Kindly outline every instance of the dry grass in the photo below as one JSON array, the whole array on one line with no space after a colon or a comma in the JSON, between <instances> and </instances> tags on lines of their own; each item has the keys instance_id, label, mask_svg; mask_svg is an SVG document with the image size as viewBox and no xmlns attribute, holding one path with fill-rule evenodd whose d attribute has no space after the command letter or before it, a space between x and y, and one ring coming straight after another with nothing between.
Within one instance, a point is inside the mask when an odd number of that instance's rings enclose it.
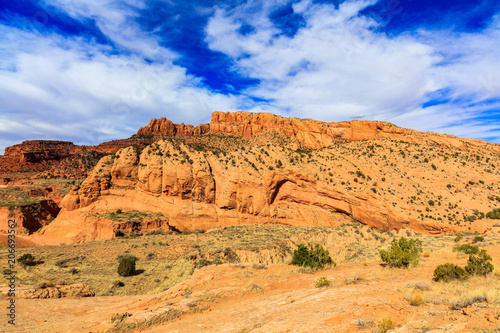
<instances>
[{"instance_id":1,"label":"dry grass","mask_svg":"<svg viewBox=\"0 0 500 333\"><path fill-rule=\"evenodd\" d=\"M441 303L448 304L451 309L460 309L478 302L486 302L492 305L496 306L500 305L500 278L494 274L491 274L486 277L473 277L466 282L435 283L432 291L426 294L428 298L432 298L434 303Z\"/></svg>"},{"instance_id":2,"label":"dry grass","mask_svg":"<svg viewBox=\"0 0 500 333\"><path fill-rule=\"evenodd\" d=\"M414 294L410 296L409 301L410 305L414 306L418 306L426 303L425 299L423 298L421 294Z\"/></svg>"},{"instance_id":3,"label":"dry grass","mask_svg":"<svg viewBox=\"0 0 500 333\"><path fill-rule=\"evenodd\" d=\"M331 286L331 281L329 280L325 277L321 277L315 281L314 284L316 288L328 287Z\"/></svg>"},{"instance_id":4,"label":"dry grass","mask_svg":"<svg viewBox=\"0 0 500 333\"><path fill-rule=\"evenodd\" d=\"M0 192L0 206L13 207L35 204L43 200L47 199L44 195L43 189L49 187L53 188L58 196L62 197L69 193L71 187L75 184L80 184L82 180L72 180L60 178L55 179L40 179L32 180L33 184L31 185L12 185L2 188ZM10 176L5 178L11 178ZM29 193L31 190L32 194ZM0 178L2 178L1 174Z\"/></svg>"},{"instance_id":5,"label":"dry grass","mask_svg":"<svg viewBox=\"0 0 500 333\"><path fill-rule=\"evenodd\" d=\"M0 196L0 206L12 207L16 207L35 204L47 198L44 197L33 197L27 192L28 190L38 188L33 186L28 187L12 186L1 189Z\"/></svg>"},{"instance_id":6,"label":"dry grass","mask_svg":"<svg viewBox=\"0 0 500 333\"><path fill-rule=\"evenodd\" d=\"M120 238L103 241L94 241L82 244L34 247L18 250L18 257L29 252L44 263L34 267L18 268L17 278L20 283L28 285L36 285L42 282L56 284L86 283L99 295L126 295L160 293L188 279L196 269L208 264L227 263L254 263L243 267L251 269L244 274L251 274L252 270L265 269L265 265L275 262L276 258L282 258L282 262L286 263L290 260L298 243L341 244L349 244L357 241L353 226L344 226L336 228L304 227L295 227L275 225L256 225L252 226L238 226L218 228L206 233L161 234L147 235L134 238ZM120 277L117 272L119 262L118 256L129 255L139 258L135 267L140 273L129 277ZM378 254L377 246L383 241L372 241L374 246L356 244L357 249L368 249L358 260L365 260L368 255L374 260ZM6 250L2 249L0 253L0 270L7 269ZM332 253L334 258L343 256L345 252ZM126 212L118 215L130 215Z\"/></svg>"},{"instance_id":7,"label":"dry grass","mask_svg":"<svg viewBox=\"0 0 500 333\"><path fill-rule=\"evenodd\" d=\"M422 280L423 281L416 281L408 282L406 286L408 288L413 288L417 290L423 291L427 291L432 290L432 284L431 282Z\"/></svg>"},{"instance_id":8,"label":"dry grass","mask_svg":"<svg viewBox=\"0 0 500 333\"><path fill-rule=\"evenodd\" d=\"M134 210L132 211L124 211L118 210L117 212L105 213L97 213L93 215L97 217L119 222L139 222L145 219L156 219L163 218L163 215L160 213L152 213Z\"/></svg>"},{"instance_id":9,"label":"dry grass","mask_svg":"<svg viewBox=\"0 0 500 333\"><path fill-rule=\"evenodd\" d=\"M376 332L385 333L395 328L396 327L396 323L393 319L389 318L384 318L380 320L379 320L377 324L377 328Z\"/></svg>"}]
</instances>

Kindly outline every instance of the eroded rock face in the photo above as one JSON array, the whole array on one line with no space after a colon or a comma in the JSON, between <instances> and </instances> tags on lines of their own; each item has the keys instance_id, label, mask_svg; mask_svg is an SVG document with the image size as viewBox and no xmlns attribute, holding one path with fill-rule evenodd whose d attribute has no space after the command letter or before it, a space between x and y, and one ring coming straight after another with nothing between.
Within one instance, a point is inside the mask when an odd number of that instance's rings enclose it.
<instances>
[{"instance_id":1,"label":"eroded rock face","mask_svg":"<svg viewBox=\"0 0 500 333\"><path fill-rule=\"evenodd\" d=\"M376 121L348 121L336 123L329 123L308 119L286 118L268 113L253 113L240 111L232 113L228 112L213 112L209 130L214 133L224 133L249 139L261 133L273 131L279 132L297 140L306 147L312 149L318 149L330 146L340 141L381 140L389 140L436 145L444 147L458 147L469 150L486 147L498 153L500 149L498 146L482 141L473 139L459 138L449 135L427 132L422 132L398 127L388 122Z\"/></svg>"},{"instance_id":2,"label":"eroded rock face","mask_svg":"<svg viewBox=\"0 0 500 333\"><path fill-rule=\"evenodd\" d=\"M14 172L35 171L46 171L45 175L40 173L39 177L48 175L61 176L69 176L73 178L80 178L87 173L89 166L93 167L96 159L100 159L103 155L112 154L124 147L135 145L139 147L143 147L155 141L153 138L134 138L132 139L116 140L103 143L96 146L80 146L67 141L38 140L26 141L16 145L6 148L4 156L0 156L0 171Z\"/></svg>"},{"instance_id":3,"label":"eroded rock face","mask_svg":"<svg viewBox=\"0 0 500 333\"><path fill-rule=\"evenodd\" d=\"M5 154L0 159L0 169L2 170L15 172L22 171L34 171L41 170L48 167L57 161L83 152L83 150L74 145L72 142L60 141L38 140L31 141L25 141L20 144L5 148Z\"/></svg>"},{"instance_id":4,"label":"eroded rock face","mask_svg":"<svg viewBox=\"0 0 500 333\"><path fill-rule=\"evenodd\" d=\"M310 120L288 119L268 114L253 114L246 112L226 113L214 112L209 132L222 134L196 137L194 130L185 131L164 120L151 122L150 131L160 130L170 134L195 135L186 141L174 138L158 141L141 150L131 147L120 149L115 155L102 158L81 186L75 186L62 201L63 212L44 232L55 237L63 230L66 238L78 236L79 241L104 238L113 228L104 227L105 223L94 223L87 217L97 212L112 212L120 209L163 213L170 227L182 230L208 229L220 226L245 224L276 223L291 225L336 226L347 218L384 230L409 228L418 232L435 234L467 228L460 224L475 208L484 213L489 211L488 200L496 194L494 186L475 188L463 180L465 174L475 184L497 184L499 175L494 167L499 161L499 145L433 133L425 133L399 128L389 123L357 121L338 123L326 123ZM293 146L282 139L285 133ZM80 235L83 229L96 231ZM270 135L278 130L279 136Z\"/></svg>"},{"instance_id":5,"label":"eroded rock face","mask_svg":"<svg viewBox=\"0 0 500 333\"><path fill-rule=\"evenodd\" d=\"M42 200L36 203L23 205L15 207L0 207L0 233L7 233L9 229L8 224L8 220L15 220L17 225L17 232L25 234L32 234L50 223L59 213L60 209L54 201L50 199Z\"/></svg>"},{"instance_id":6,"label":"eroded rock face","mask_svg":"<svg viewBox=\"0 0 500 333\"><path fill-rule=\"evenodd\" d=\"M398 229L410 227L422 232L438 233L451 230L448 226L422 224L408 217L405 213L370 193L352 193L346 189L329 187L327 183L320 181L301 167L269 170L263 168L256 170L248 163L243 164L244 157L234 165L226 163L211 152L192 151L187 145L173 141L161 141L139 154L135 149L127 148L118 151L116 159L109 156L102 159L81 187L75 186L62 202L63 209L67 211L91 211L123 209L132 209L161 212L167 217L169 226L182 230L208 229L219 226L264 223L278 223L292 225L334 226L339 224L334 214L348 215L365 224L383 229ZM86 238L78 237L78 241L101 238L88 236L88 230L93 230L97 224L86 217ZM50 235L52 227L56 227L59 217L54 225L46 228L45 234ZM116 227L108 223L109 232ZM188 154L188 159L181 152Z\"/></svg>"},{"instance_id":7,"label":"eroded rock face","mask_svg":"<svg viewBox=\"0 0 500 333\"><path fill-rule=\"evenodd\" d=\"M474 139L459 138L449 135L427 132L422 132L398 127L388 122L376 121L348 121L335 123L323 122L309 119L287 118L268 113L253 113L241 111L237 112L221 112L217 111L212 113L211 124L201 124L195 127L183 124L175 124L165 118L152 119L148 125L140 129L137 134L142 135L146 134L171 137L187 138L209 133L221 133L249 139L266 132L278 132L296 140L308 149L318 149L330 146L336 143L366 140L389 140L436 145L443 147L457 147L469 150L480 148L486 148L496 152L500 152L498 146Z\"/></svg>"},{"instance_id":8,"label":"eroded rock face","mask_svg":"<svg viewBox=\"0 0 500 333\"><path fill-rule=\"evenodd\" d=\"M91 290L89 286L85 284L79 283L80 284L64 285L57 285L53 287L38 288L22 289L18 292L18 298L25 299L46 299L51 298L74 297L91 297L95 296L95 292Z\"/></svg>"},{"instance_id":9,"label":"eroded rock face","mask_svg":"<svg viewBox=\"0 0 500 333\"><path fill-rule=\"evenodd\" d=\"M149 124L144 127L140 128L137 133L138 135L151 134L160 134L164 136L175 137L185 137L198 136L206 133L210 130L210 126L207 124L202 124L195 127L192 125L186 125L183 123L179 124L175 124L171 121L163 117L159 119L152 119Z\"/></svg>"}]
</instances>

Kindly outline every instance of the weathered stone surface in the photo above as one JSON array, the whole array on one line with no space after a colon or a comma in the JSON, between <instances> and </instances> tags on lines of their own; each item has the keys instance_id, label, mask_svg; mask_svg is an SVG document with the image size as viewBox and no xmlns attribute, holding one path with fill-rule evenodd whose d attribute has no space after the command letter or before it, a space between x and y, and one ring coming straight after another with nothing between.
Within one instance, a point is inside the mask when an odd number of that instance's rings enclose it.
<instances>
[{"instance_id":1,"label":"weathered stone surface","mask_svg":"<svg viewBox=\"0 0 500 333\"><path fill-rule=\"evenodd\" d=\"M469 210L489 211L488 200L495 193L492 187L486 189L470 187L462 178L462 173L476 182L497 183L499 173L490 166L498 159L499 145L433 133L425 133L399 128L389 123L360 121L337 123L325 123L311 120L289 119L269 114L254 114L246 112L226 113L214 112L209 132L222 134L197 137L193 128L173 124L163 119L152 121L148 128L150 132L160 131L171 136L193 136L187 141L172 138L156 142L142 150L132 147L121 148L115 155L102 158L80 187L75 186L62 201L62 214L49 226L44 229L45 235L81 241L108 237L113 229L111 225L87 218L95 212L112 212L118 209L160 212L166 217L169 227L181 230L207 229L227 225L273 223L296 225L336 226L340 223L339 214L373 227L386 230L410 228L417 232L433 234L458 231L456 222L473 213ZM310 150L290 148L282 138L284 134L295 147L302 146ZM446 207L456 203L461 205L451 215ZM465 155L473 151L475 164Z\"/></svg>"},{"instance_id":2,"label":"weathered stone surface","mask_svg":"<svg viewBox=\"0 0 500 333\"><path fill-rule=\"evenodd\" d=\"M198 136L206 133L210 130L210 126L207 124L202 124L195 127L192 125L186 125L183 123L179 124L175 124L171 121L163 117L159 119L152 119L149 124L139 129L137 133L138 135L151 134L167 136L180 137L185 137Z\"/></svg>"},{"instance_id":3,"label":"weathered stone surface","mask_svg":"<svg viewBox=\"0 0 500 333\"><path fill-rule=\"evenodd\" d=\"M73 297L91 297L95 296L95 292L91 290L89 286L82 283L67 285L57 285L53 287L37 288L21 289L18 293L18 298L23 299L47 299L52 298Z\"/></svg>"},{"instance_id":4,"label":"weathered stone surface","mask_svg":"<svg viewBox=\"0 0 500 333\"><path fill-rule=\"evenodd\" d=\"M65 141L39 140L25 141L19 144L6 148L4 156L0 156L0 171L9 172L40 171L46 171L38 175L38 177L51 176L65 176L73 178L79 178L86 176L89 166L93 167L96 161L105 155L114 153L119 149L128 146L135 145L139 147L143 147L153 142L153 138L136 138L132 139L116 140L103 143L96 146L81 146Z\"/></svg>"},{"instance_id":5,"label":"weathered stone surface","mask_svg":"<svg viewBox=\"0 0 500 333\"><path fill-rule=\"evenodd\" d=\"M0 233L7 233L9 229L8 222L10 220L15 220L17 225L17 233L30 234L35 232L47 225L58 215L60 209L54 201L50 199L45 200L41 200L35 203L22 205L15 207L0 207Z\"/></svg>"},{"instance_id":6,"label":"weathered stone surface","mask_svg":"<svg viewBox=\"0 0 500 333\"><path fill-rule=\"evenodd\" d=\"M226 112L213 112L209 130L214 133L224 133L249 139L260 133L272 131L283 133L292 138L296 139L307 148L317 149L329 146L340 141L381 140L399 140L412 143L423 143L447 147L460 147L465 149L486 148L496 152L500 152L499 146L482 141L473 139L459 138L449 135L427 132L419 132L414 130L401 128L387 122L377 121L348 121L336 123L329 123L308 119L286 118L268 113L253 113L241 111L232 113Z\"/></svg>"}]
</instances>

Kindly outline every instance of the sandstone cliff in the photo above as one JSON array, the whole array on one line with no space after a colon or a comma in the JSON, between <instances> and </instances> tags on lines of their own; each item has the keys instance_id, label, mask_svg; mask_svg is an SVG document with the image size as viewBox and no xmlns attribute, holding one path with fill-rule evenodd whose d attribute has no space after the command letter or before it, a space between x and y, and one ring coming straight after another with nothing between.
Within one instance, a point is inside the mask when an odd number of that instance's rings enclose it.
<instances>
[{"instance_id":1,"label":"sandstone cliff","mask_svg":"<svg viewBox=\"0 0 500 333\"><path fill-rule=\"evenodd\" d=\"M74 188L62 201L63 213L50 225L45 228L45 235L72 238L89 228L88 216L96 212L110 212L121 209L161 212L168 220L168 225L180 230L208 229L220 226L247 224L275 223L292 225L334 226L346 221L345 217L379 229L396 229L409 228L422 233L438 233L462 230L481 230L480 223L473 224L467 220L476 210L484 214L496 206L495 195L499 191L498 154L493 152L498 146L478 141L485 149L478 148L472 153L454 147L463 145L466 140L451 141L449 148L424 140L419 143L408 143L385 138L376 140L342 141L321 149L290 149L292 143L306 136L294 134L288 139L265 132L257 134L249 140L231 136L217 135L201 136L189 143L173 139L163 140L146 147L142 152L130 147L119 150L116 155L104 157L81 186ZM391 131L396 133L404 130L387 125L385 132L375 123L374 128L382 136ZM244 136L246 132L227 128L223 132ZM220 150L214 142L233 146L231 150ZM417 140L418 135L411 136L405 131L406 138ZM362 122L350 122L352 139L352 125Z\"/></svg>"},{"instance_id":2,"label":"sandstone cliff","mask_svg":"<svg viewBox=\"0 0 500 333\"><path fill-rule=\"evenodd\" d=\"M469 150L480 149L487 149L500 153L500 146L479 140L455 137L451 135L417 131L398 127L388 122L376 121L348 121L336 123L323 122L309 119L287 118L268 113L253 113L241 111L232 113L216 111L212 113L211 124L201 124L195 127L191 125L175 124L165 118L151 120L149 124L138 131L137 135L156 135L160 137L170 137L187 138L199 136L209 132L213 134L219 133L241 137L245 139L249 139L266 132L278 132L295 139L306 148L317 149L327 147L339 142L346 142L366 140L391 140L422 144L437 145L441 147L455 147Z\"/></svg>"},{"instance_id":3,"label":"sandstone cliff","mask_svg":"<svg viewBox=\"0 0 500 333\"><path fill-rule=\"evenodd\" d=\"M54 201L50 199L45 199L35 203L27 204L16 207L12 207L0 206L0 233L8 233L9 228L8 223L9 220L15 220L17 225L17 232L21 234L31 234L37 231L41 228L49 224L59 213L60 209Z\"/></svg>"},{"instance_id":4,"label":"sandstone cliff","mask_svg":"<svg viewBox=\"0 0 500 333\"><path fill-rule=\"evenodd\" d=\"M198 136L206 133L210 130L210 126L207 124L202 124L195 127L192 125L186 125L183 123L179 124L175 124L171 121L163 117L159 119L152 119L149 124L144 127L140 128L136 135L145 135L150 134L166 136L171 137L185 137Z\"/></svg>"}]
</instances>

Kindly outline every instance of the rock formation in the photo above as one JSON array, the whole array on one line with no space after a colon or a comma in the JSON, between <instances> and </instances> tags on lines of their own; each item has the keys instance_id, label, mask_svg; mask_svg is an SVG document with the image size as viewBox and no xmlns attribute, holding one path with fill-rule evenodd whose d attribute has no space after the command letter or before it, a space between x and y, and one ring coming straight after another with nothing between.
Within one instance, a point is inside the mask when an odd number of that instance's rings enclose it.
<instances>
[{"instance_id":1,"label":"rock formation","mask_svg":"<svg viewBox=\"0 0 500 333\"><path fill-rule=\"evenodd\" d=\"M495 193L496 187L473 189L463 184L462 174L477 181L488 176L490 183L498 178L498 171L487 168L489 164L498 162L498 146L475 140L469 140L477 146L473 160L454 146L462 147L470 141L437 134L429 134L401 129L387 123L353 122L337 124L341 134L334 136L327 125L308 120L273 118L268 115L238 113L232 118L217 112L212 118L211 129L241 138L221 136L216 138L202 136L190 143L172 139L160 141L147 147L141 152L131 147L119 150L116 155L104 157L81 186L77 186L62 200L63 214L44 230L47 235L76 235L83 230L96 228L88 218L90 212L126 209L160 212L168 218L169 225L180 230L209 229L213 227L242 224L275 223L294 225L334 226L339 224L340 216L348 216L354 221L385 230L408 228L424 233L440 233L458 230L463 217L472 214L472 207L487 212L490 206L487 199ZM222 151L207 145L205 139L227 141L228 137L234 139L235 151ZM290 149L292 140L306 145L329 146L320 150ZM290 143L282 142L268 133L270 128L278 128L290 138ZM448 148L436 143L441 137L443 143L448 140ZM447 213L452 205L457 212ZM462 207L456 207L460 198ZM406 143L396 139L405 138ZM336 143L334 138L343 139ZM371 134L374 138L367 141Z\"/></svg>"},{"instance_id":2,"label":"rock formation","mask_svg":"<svg viewBox=\"0 0 500 333\"><path fill-rule=\"evenodd\" d=\"M96 146L78 146L66 141L36 140L28 141L6 148L5 155L0 156L0 171L8 172L31 171L47 171L41 176L70 174L73 178L80 178L86 176L88 169L81 157L87 155L89 160L108 154L113 154L119 149L132 145L143 147L164 138L190 139L209 133L218 133L236 136L246 139L268 132L278 132L294 139L305 148L316 149L327 147L339 142L347 142L365 140L395 140L413 143L436 145L443 147L454 147L468 150L481 149L489 149L495 152L500 152L498 146L478 140L462 138L435 133L424 133L398 127L388 122L374 121L350 121L335 123L322 122L309 119L287 118L267 113L253 113L241 111L233 113L213 112L210 124L201 124L197 126L181 124L175 124L166 118L152 119L149 124L139 129L137 134L128 139L110 141L102 143ZM71 174L71 169L81 171Z\"/></svg>"},{"instance_id":3,"label":"rock formation","mask_svg":"<svg viewBox=\"0 0 500 333\"><path fill-rule=\"evenodd\" d=\"M426 133L400 128L385 122L356 121L331 123L244 112L228 113L214 112L210 125L176 125L164 118L152 120L149 125L139 130L136 138L167 137L142 149L130 146L102 158L81 186L75 186L61 202L62 211L51 224L43 228L44 236L73 241L84 241L114 237L117 230L134 228L95 218L95 212L111 212L121 209L163 213L166 218L159 228L186 230L207 229L228 225L273 223L296 225L336 226L347 218L373 227L387 230L409 228L422 233L440 233L461 230L482 230L478 224L472 226L471 221L494 208L496 194L499 190L499 145L434 133ZM149 228L147 223L139 228Z\"/></svg>"},{"instance_id":4,"label":"rock formation","mask_svg":"<svg viewBox=\"0 0 500 333\"><path fill-rule=\"evenodd\" d=\"M18 299L39 299L75 297L79 298L82 297L91 297L95 296L95 292L91 290L89 286L82 283L66 285L56 285L51 287L35 288L21 288L18 293Z\"/></svg>"},{"instance_id":5,"label":"rock formation","mask_svg":"<svg viewBox=\"0 0 500 333\"><path fill-rule=\"evenodd\" d=\"M0 207L0 233L7 233L9 229L8 225L8 221L13 219L17 222L17 233L30 234L49 224L59 213L60 209L54 201L50 199L46 199L35 203L22 205L17 207Z\"/></svg>"},{"instance_id":6,"label":"rock formation","mask_svg":"<svg viewBox=\"0 0 500 333\"><path fill-rule=\"evenodd\" d=\"M102 156L115 153L118 149L132 145L143 147L153 142L153 139L143 138L136 138L132 139L116 140L103 143L96 146L79 146L67 141L37 140L25 141L20 144L5 148L5 154L0 157L0 171L9 172L46 171L42 176L52 175L55 176L61 176L65 175L74 178L82 178L95 164Z\"/></svg>"},{"instance_id":7,"label":"rock formation","mask_svg":"<svg viewBox=\"0 0 500 333\"><path fill-rule=\"evenodd\" d=\"M159 119L152 119L148 125L139 129L136 135L145 135L150 134L166 136L171 137L187 137L198 136L207 133L210 129L210 125L206 124L202 124L195 127L192 125L186 125L183 123L179 124L175 124L171 121L163 117Z\"/></svg>"},{"instance_id":8,"label":"rock formation","mask_svg":"<svg viewBox=\"0 0 500 333\"><path fill-rule=\"evenodd\" d=\"M211 124L201 124L195 127L191 125L175 124L165 118L152 119L149 124L138 131L137 135L156 135L160 137L171 137L186 138L198 136L207 133L221 133L249 139L259 134L267 132L278 132L295 139L305 147L311 149L320 149L339 142L346 142L366 140L393 140L414 143L422 143L447 147L455 147L469 150L478 149L490 149L496 152L500 152L500 148L496 145L479 140L455 137L450 135L427 132L425 133L398 127L388 122L376 121L348 121L336 123L323 122L309 119L287 118L268 113L253 113L241 111L232 113L216 111L212 113Z\"/></svg>"}]
</instances>

